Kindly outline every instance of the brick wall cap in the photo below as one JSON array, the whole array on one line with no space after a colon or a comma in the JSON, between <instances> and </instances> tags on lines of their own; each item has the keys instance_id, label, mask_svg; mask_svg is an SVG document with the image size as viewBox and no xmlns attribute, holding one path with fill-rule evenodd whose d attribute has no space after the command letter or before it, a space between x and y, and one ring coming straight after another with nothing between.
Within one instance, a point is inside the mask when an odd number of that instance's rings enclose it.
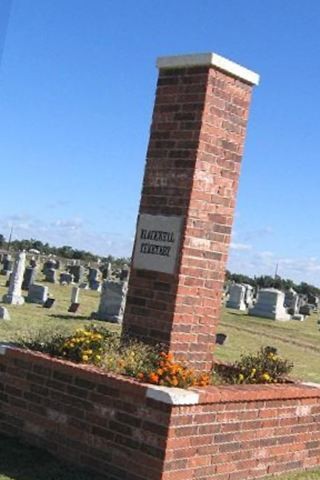
<instances>
[{"instance_id":1,"label":"brick wall cap","mask_svg":"<svg viewBox=\"0 0 320 480\"><path fill-rule=\"evenodd\" d=\"M198 389L199 396L199 404L208 403L235 402L266 400L280 400L306 398L320 398L320 385L318 384L292 383L294 384L277 384L269 385L265 384L249 385L240 385L214 386Z\"/></svg>"},{"instance_id":2,"label":"brick wall cap","mask_svg":"<svg viewBox=\"0 0 320 480\"><path fill-rule=\"evenodd\" d=\"M146 397L164 403L172 405L194 405L199 403L199 393L178 388L167 387L157 386L149 386L146 393Z\"/></svg>"},{"instance_id":3,"label":"brick wall cap","mask_svg":"<svg viewBox=\"0 0 320 480\"><path fill-rule=\"evenodd\" d=\"M159 57L157 60L157 67L160 69L172 69L189 67L210 66L216 67L221 70L247 82L252 85L259 85L260 76L256 73L230 60L215 53L204 53L202 54L194 54L171 56Z\"/></svg>"},{"instance_id":4,"label":"brick wall cap","mask_svg":"<svg viewBox=\"0 0 320 480\"><path fill-rule=\"evenodd\" d=\"M302 382L302 386L303 385L311 387L320 389L320 385L319 383L311 382Z\"/></svg>"}]
</instances>

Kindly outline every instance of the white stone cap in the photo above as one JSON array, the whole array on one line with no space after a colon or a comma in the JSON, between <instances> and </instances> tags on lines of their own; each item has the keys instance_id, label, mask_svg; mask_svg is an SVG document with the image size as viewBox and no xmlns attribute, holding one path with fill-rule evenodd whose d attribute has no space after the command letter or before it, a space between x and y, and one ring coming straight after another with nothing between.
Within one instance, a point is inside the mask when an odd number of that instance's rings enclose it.
<instances>
[{"instance_id":1,"label":"white stone cap","mask_svg":"<svg viewBox=\"0 0 320 480\"><path fill-rule=\"evenodd\" d=\"M199 393L179 388L158 386L151 386L147 388L146 397L164 403L174 405L191 405L198 404L199 400Z\"/></svg>"},{"instance_id":2,"label":"white stone cap","mask_svg":"<svg viewBox=\"0 0 320 480\"><path fill-rule=\"evenodd\" d=\"M302 382L302 386L303 385L311 387L318 388L320 389L320 385L319 383L309 382Z\"/></svg>"},{"instance_id":3,"label":"white stone cap","mask_svg":"<svg viewBox=\"0 0 320 480\"><path fill-rule=\"evenodd\" d=\"M11 348L12 348L12 344L11 346L9 343L0 343L0 355L5 355L7 350Z\"/></svg>"},{"instance_id":4,"label":"white stone cap","mask_svg":"<svg viewBox=\"0 0 320 480\"><path fill-rule=\"evenodd\" d=\"M159 57L157 60L157 67L160 69L170 69L200 66L213 66L223 71L243 80L252 85L258 85L260 78L258 74L238 64L215 53L205 53L201 54L194 54L173 56Z\"/></svg>"}]
</instances>

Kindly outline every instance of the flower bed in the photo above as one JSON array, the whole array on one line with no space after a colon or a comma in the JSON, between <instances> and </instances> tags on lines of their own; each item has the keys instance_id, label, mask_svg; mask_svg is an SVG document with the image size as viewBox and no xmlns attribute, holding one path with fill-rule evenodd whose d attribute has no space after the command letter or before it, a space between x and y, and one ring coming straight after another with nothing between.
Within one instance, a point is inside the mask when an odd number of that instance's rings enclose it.
<instances>
[{"instance_id":1,"label":"flower bed","mask_svg":"<svg viewBox=\"0 0 320 480\"><path fill-rule=\"evenodd\" d=\"M50 337L39 333L32 339L21 339L21 346L78 363L90 364L98 366L105 371L131 376L142 382L163 386L185 388L196 386L206 386L213 383L227 383L231 384L254 383L283 383L293 364L281 358L273 347L265 347L255 354L242 355L238 361L231 365L218 364L209 372L196 373L184 363L176 361L172 353L162 350L161 345L151 346L133 340L121 341L119 334L110 331L105 328L91 324L84 328L78 329L72 334L67 336L57 334Z\"/></svg>"}]
</instances>

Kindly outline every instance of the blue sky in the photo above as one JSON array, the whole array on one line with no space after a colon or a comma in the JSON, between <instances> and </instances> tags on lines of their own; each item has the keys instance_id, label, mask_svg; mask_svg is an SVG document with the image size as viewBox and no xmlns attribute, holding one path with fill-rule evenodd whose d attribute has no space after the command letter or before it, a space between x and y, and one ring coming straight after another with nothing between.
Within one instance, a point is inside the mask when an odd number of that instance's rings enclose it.
<instances>
[{"instance_id":1,"label":"blue sky","mask_svg":"<svg viewBox=\"0 0 320 480\"><path fill-rule=\"evenodd\" d=\"M319 130L320 78L320 2L295 0L123 0L13 0L10 17L7 23L10 0L0 0L0 142L1 176L0 231L7 236L12 222L16 239L35 237L57 245L68 244L103 254L130 255L140 194L157 73L155 62L156 56L185 53L217 52L261 74L261 84L254 92L240 183L229 263L231 271L253 274L273 274L278 261L280 275L320 285L320 223L318 217L320 194Z\"/></svg>"}]
</instances>

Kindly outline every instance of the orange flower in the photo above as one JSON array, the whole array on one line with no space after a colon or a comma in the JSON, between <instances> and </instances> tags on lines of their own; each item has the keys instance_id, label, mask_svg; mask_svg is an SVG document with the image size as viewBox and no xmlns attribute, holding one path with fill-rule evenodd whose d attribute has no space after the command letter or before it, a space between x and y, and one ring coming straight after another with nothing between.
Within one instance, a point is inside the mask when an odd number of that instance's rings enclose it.
<instances>
[{"instance_id":1,"label":"orange flower","mask_svg":"<svg viewBox=\"0 0 320 480\"><path fill-rule=\"evenodd\" d=\"M153 373L149 374L149 379L151 383L156 383L154 384L158 383L159 379L159 377L156 373Z\"/></svg>"}]
</instances>

